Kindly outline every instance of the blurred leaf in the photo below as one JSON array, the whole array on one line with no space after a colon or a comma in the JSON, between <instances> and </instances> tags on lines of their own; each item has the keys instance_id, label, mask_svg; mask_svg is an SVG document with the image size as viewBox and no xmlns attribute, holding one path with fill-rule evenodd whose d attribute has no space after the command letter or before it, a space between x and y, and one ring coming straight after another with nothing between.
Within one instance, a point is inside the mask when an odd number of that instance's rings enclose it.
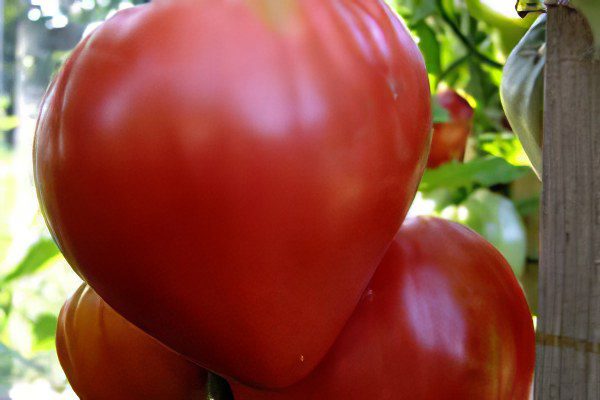
<instances>
[{"instance_id":1,"label":"blurred leaf","mask_svg":"<svg viewBox=\"0 0 600 400\"><path fill-rule=\"evenodd\" d=\"M413 5L412 9L413 13L412 18L412 22L415 23L420 21L435 13L437 11L436 0L413 0Z\"/></svg>"},{"instance_id":2,"label":"blurred leaf","mask_svg":"<svg viewBox=\"0 0 600 400\"><path fill-rule=\"evenodd\" d=\"M490 154L504 159L510 163L517 166L529 166L531 165L520 141L513 133L506 133L504 134L483 134L479 136L479 143L481 149Z\"/></svg>"},{"instance_id":3,"label":"blurred leaf","mask_svg":"<svg viewBox=\"0 0 600 400\"><path fill-rule=\"evenodd\" d=\"M3 96L0 96L0 109L5 110L11 105L11 98L5 95L1 95Z\"/></svg>"},{"instance_id":4,"label":"blurred leaf","mask_svg":"<svg viewBox=\"0 0 600 400\"><path fill-rule=\"evenodd\" d=\"M14 368L14 361L11 354L7 352L2 351L2 348L0 348L0 394L1 392L2 386L11 386L11 382Z\"/></svg>"},{"instance_id":5,"label":"blurred leaf","mask_svg":"<svg viewBox=\"0 0 600 400\"><path fill-rule=\"evenodd\" d=\"M440 46L434 30L424 21L421 21L412 27L412 28L419 38L418 45L424 57L428 73L435 75L439 75L441 73L441 69Z\"/></svg>"},{"instance_id":6,"label":"blurred leaf","mask_svg":"<svg viewBox=\"0 0 600 400\"><path fill-rule=\"evenodd\" d=\"M485 77L482 69L478 64L474 62L469 62L469 68L470 78L469 83L467 87L467 91L477 99L485 99L484 81Z\"/></svg>"},{"instance_id":7,"label":"blurred leaf","mask_svg":"<svg viewBox=\"0 0 600 400\"><path fill-rule=\"evenodd\" d=\"M9 273L0 281L4 284L6 284L29 275L33 274L39 270L52 258L61 253L52 239L42 238L31 246L23 259L12 272Z\"/></svg>"},{"instance_id":8,"label":"blurred leaf","mask_svg":"<svg viewBox=\"0 0 600 400\"><path fill-rule=\"evenodd\" d=\"M487 187L496 185L509 183L523 176L529 172L529 168L525 167L515 166L501 158L491 156L482 158L475 159L466 163L451 163L443 165L436 169L426 171L421 183L420 190L426 191L430 191L437 188L444 188L453 189L477 185Z\"/></svg>"},{"instance_id":9,"label":"blurred leaf","mask_svg":"<svg viewBox=\"0 0 600 400\"><path fill-rule=\"evenodd\" d=\"M11 229L11 219L13 216L13 212L16 201L17 181L13 160L13 153L3 150L0 146L0 203L1 207L0 218L0 260L3 260L6 255L8 249L13 241Z\"/></svg>"},{"instance_id":10,"label":"blurred leaf","mask_svg":"<svg viewBox=\"0 0 600 400\"><path fill-rule=\"evenodd\" d=\"M23 365L31 369L43 374L47 372L45 368L34 361L27 358L22 355L17 351L8 346L4 343L0 342L0 356L7 356L14 361L18 361Z\"/></svg>"},{"instance_id":11,"label":"blurred leaf","mask_svg":"<svg viewBox=\"0 0 600 400\"><path fill-rule=\"evenodd\" d=\"M1 117L0 120L0 131L9 131L16 128L19 124L19 120L17 116L7 116L5 117Z\"/></svg>"},{"instance_id":12,"label":"blurred leaf","mask_svg":"<svg viewBox=\"0 0 600 400\"><path fill-rule=\"evenodd\" d=\"M51 349L54 344L54 339L56 332L58 321L57 316L49 313L45 313L38 316L33 324L33 335L35 340L34 347L35 350L42 350Z\"/></svg>"},{"instance_id":13,"label":"blurred leaf","mask_svg":"<svg viewBox=\"0 0 600 400\"><path fill-rule=\"evenodd\" d=\"M13 305L13 300L12 291L4 287L0 289L0 338L5 331L10 317Z\"/></svg>"},{"instance_id":14,"label":"blurred leaf","mask_svg":"<svg viewBox=\"0 0 600 400\"><path fill-rule=\"evenodd\" d=\"M519 200L513 200L518 211L520 215L524 217L532 215L538 212L540 205L540 196L536 196L531 198Z\"/></svg>"},{"instance_id":15,"label":"blurred leaf","mask_svg":"<svg viewBox=\"0 0 600 400\"><path fill-rule=\"evenodd\" d=\"M498 88L493 84L488 71L482 67L481 63L476 60L472 60L469 64L469 82L466 91L479 100L477 102L487 105L492 98L498 98Z\"/></svg>"},{"instance_id":16,"label":"blurred leaf","mask_svg":"<svg viewBox=\"0 0 600 400\"><path fill-rule=\"evenodd\" d=\"M442 0L442 5L447 12L451 15L454 15L456 12L456 7L455 0Z\"/></svg>"},{"instance_id":17,"label":"blurred leaf","mask_svg":"<svg viewBox=\"0 0 600 400\"><path fill-rule=\"evenodd\" d=\"M1 289L0 290L0 310L5 314L3 315L7 317L10 313L12 309L12 304L13 296L12 291L7 289L8 288L3 288Z\"/></svg>"}]
</instances>

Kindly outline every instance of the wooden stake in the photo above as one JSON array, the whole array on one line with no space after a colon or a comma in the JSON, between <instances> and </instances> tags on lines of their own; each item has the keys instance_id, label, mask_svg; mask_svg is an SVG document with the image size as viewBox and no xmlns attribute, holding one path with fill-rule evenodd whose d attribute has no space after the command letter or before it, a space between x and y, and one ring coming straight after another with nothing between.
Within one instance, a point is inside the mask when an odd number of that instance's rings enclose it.
<instances>
[{"instance_id":1,"label":"wooden stake","mask_svg":"<svg viewBox=\"0 0 600 400\"><path fill-rule=\"evenodd\" d=\"M543 196L541 242L540 294L535 399L540 400L600 400L600 62L592 60L592 38L590 29L583 17L573 10L562 7L549 7L546 79Z\"/></svg>"}]
</instances>

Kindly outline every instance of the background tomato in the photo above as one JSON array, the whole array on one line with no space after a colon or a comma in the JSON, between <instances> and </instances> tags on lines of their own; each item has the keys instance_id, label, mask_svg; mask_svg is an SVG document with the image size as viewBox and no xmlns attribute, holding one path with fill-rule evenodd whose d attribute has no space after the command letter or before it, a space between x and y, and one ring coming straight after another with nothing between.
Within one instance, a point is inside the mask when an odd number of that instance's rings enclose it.
<instances>
[{"instance_id":1,"label":"background tomato","mask_svg":"<svg viewBox=\"0 0 600 400\"><path fill-rule=\"evenodd\" d=\"M427 167L431 168L435 168L442 164L454 160L462 161L464 157L468 138L472 130L474 111L468 101L452 90L445 90L436 94L434 101L449 113L449 121L435 123L431 146Z\"/></svg>"},{"instance_id":2,"label":"background tomato","mask_svg":"<svg viewBox=\"0 0 600 400\"><path fill-rule=\"evenodd\" d=\"M512 129L519 138L535 172L541 180L542 172L542 158L544 106L544 88L546 57L546 26L547 18L545 14L537 19L535 23L513 50L507 60L503 70L502 81L500 88L501 99L504 111Z\"/></svg>"},{"instance_id":3,"label":"background tomato","mask_svg":"<svg viewBox=\"0 0 600 400\"><path fill-rule=\"evenodd\" d=\"M499 250L507 260L517 276L521 276L524 271L527 255L527 232L522 218L511 200L501 195L482 188L470 194L466 200L459 204L446 207L440 214L443 217L464 224L481 235Z\"/></svg>"},{"instance_id":4,"label":"background tomato","mask_svg":"<svg viewBox=\"0 0 600 400\"><path fill-rule=\"evenodd\" d=\"M405 215L422 174L431 127L429 87L422 57L402 23L383 1L365 0L246 1L158 0L146 5L124 10L98 28L75 51L47 93L38 125L35 149L35 174L38 193L46 219L67 260L111 306L133 323L171 347L216 372L253 384L274 387L290 385L310 372L327 352L346 322Z\"/></svg>"},{"instance_id":5,"label":"background tomato","mask_svg":"<svg viewBox=\"0 0 600 400\"><path fill-rule=\"evenodd\" d=\"M204 400L206 396L205 390L207 375L206 371L173 352L131 324L113 310L90 288L84 283L65 304L60 314L57 335L57 350L60 362L74 390L82 400Z\"/></svg>"},{"instance_id":6,"label":"background tomato","mask_svg":"<svg viewBox=\"0 0 600 400\"><path fill-rule=\"evenodd\" d=\"M233 383L234 397L238 400L293 400L346 399L351 400L374 399L448 400L465 399L492 400L524 400L528 398L533 375L535 343L532 321L523 293L509 266L498 251L477 234L458 224L434 218L408 219L396 237L348 324L325 359L307 379L290 388L274 392L259 391Z\"/></svg>"}]
</instances>

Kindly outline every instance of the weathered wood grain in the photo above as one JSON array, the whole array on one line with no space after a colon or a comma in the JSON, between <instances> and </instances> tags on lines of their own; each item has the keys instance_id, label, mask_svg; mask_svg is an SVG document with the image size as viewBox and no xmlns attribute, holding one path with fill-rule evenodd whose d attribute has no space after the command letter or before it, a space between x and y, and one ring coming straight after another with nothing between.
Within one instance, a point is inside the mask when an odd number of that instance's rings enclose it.
<instances>
[{"instance_id":1,"label":"weathered wood grain","mask_svg":"<svg viewBox=\"0 0 600 400\"><path fill-rule=\"evenodd\" d=\"M575 11L561 7L552 7L549 11L545 100L544 179L542 214L540 285L536 382L536 400L600 400L600 63L592 59L592 36L586 21Z\"/></svg>"}]
</instances>

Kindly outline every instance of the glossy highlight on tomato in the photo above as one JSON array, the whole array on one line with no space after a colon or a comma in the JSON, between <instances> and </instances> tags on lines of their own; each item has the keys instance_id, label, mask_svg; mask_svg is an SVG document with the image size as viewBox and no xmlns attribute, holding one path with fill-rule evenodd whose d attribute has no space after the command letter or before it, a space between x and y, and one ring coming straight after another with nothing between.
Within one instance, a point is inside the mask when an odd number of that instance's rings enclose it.
<instances>
[{"instance_id":1,"label":"glossy highlight on tomato","mask_svg":"<svg viewBox=\"0 0 600 400\"><path fill-rule=\"evenodd\" d=\"M60 313L56 341L59 360L71 385L81 400L206 400L207 371L201 368L168 349L127 321L109 306L87 285L83 284L65 304Z\"/></svg>"},{"instance_id":2,"label":"glossy highlight on tomato","mask_svg":"<svg viewBox=\"0 0 600 400\"><path fill-rule=\"evenodd\" d=\"M408 210L424 168L431 126L429 85L421 54L400 20L382 0L178 0L155 0L149 4L121 11L98 28L78 46L50 88L44 101L36 133L34 171L39 199L50 230L70 264L120 314L173 349L219 374L261 387L285 387L303 378L320 362L344 326Z\"/></svg>"},{"instance_id":3,"label":"glossy highlight on tomato","mask_svg":"<svg viewBox=\"0 0 600 400\"><path fill-rule=\"evenodd\" d=\"M415 400L528 400L535 363L535 341L532 320L524 295L507 262L495 248L474 232L456 223L440 219L419 217L405 221L363 296L357 308L335 344L323 361L308 378L291 387L277 391L260 391L232 382L235 400L323 400L334 399L357 400L369 399L388 400L408 399Z\"/></svg>"}]
</instances>

